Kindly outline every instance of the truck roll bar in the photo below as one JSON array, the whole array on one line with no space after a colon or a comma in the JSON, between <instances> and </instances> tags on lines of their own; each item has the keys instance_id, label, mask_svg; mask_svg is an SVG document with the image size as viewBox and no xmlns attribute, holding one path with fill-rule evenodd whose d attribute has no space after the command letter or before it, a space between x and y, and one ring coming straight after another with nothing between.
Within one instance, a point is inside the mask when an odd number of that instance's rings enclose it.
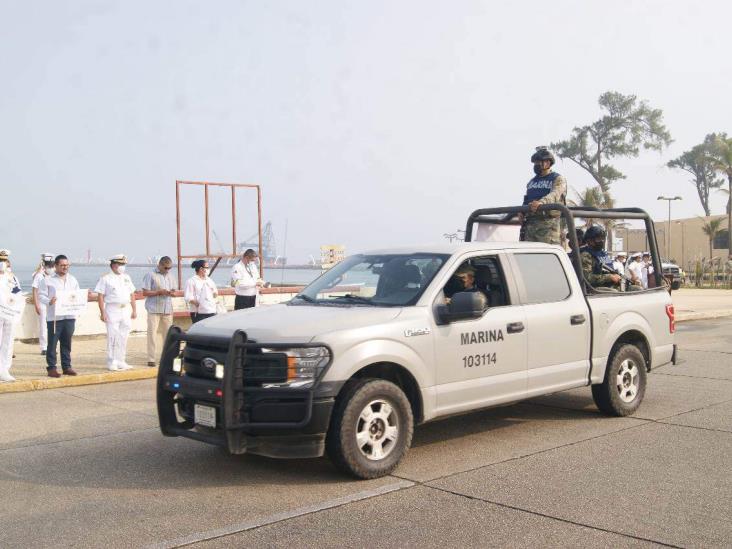
<instances>
[{"instance_id":1,"label":"truck roll bar","mask_svg":"<svg viewBox=\"0 0 732 549\"><path fill-rule=\"evenodd\" d=\"M654 268L655 287L661 287L663 283L663 271L658 250L654 224L648 213L639 208L621 208L601 209L585 207L571 207L561 204L550 204L540 205L537 211L558 211L565 222L572 249L579 250L579 244L577 240L574 218L609 219L635 219L644 220L649 248ZM479 209L471 213L467 220L465 232L465 242L472 242L474 224L479 223L503 225L521 225L516 218L519 213L529 213L529 206L510 206ZM574 268L581 283L586 292L587 285L583 275L579 253L571 255Z\"/></svg>"}]
</instances>

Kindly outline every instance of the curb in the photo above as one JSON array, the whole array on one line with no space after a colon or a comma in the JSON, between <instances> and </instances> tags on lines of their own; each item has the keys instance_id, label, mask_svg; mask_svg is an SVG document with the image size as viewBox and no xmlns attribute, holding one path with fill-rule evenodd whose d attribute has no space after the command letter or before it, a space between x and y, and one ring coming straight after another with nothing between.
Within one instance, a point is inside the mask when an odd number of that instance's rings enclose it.
<instances>
[{"instance_id":1,"label":"curb","mask_svg":"<svg viewBox=\"0 0 732 549\"><path fill-rule=\"evenodd\" d=\"M714 310L702 312L697 312L691 311L679 313L675 321L676 323L683 322L714 319L728 317L732 316L732 310L728 309L724 309L720 310Z\"/></svg>"},{"instance_id":2,"label":"curb","mask_svg":"<svg viewBox=\"0 0 732 549\"><path fill-rule=\"evenodd\" d=\"M121 372L113 372L94 374L85 374L74 376L64 376L60 378L47 378L28 380L21 380L16 382L0 384L0 394L24 392L47 389L78 386L113 383L117 382L150 379L157 377L158 368L146 367L146 369L137 369Z\"/></svg>"}]
</instances>

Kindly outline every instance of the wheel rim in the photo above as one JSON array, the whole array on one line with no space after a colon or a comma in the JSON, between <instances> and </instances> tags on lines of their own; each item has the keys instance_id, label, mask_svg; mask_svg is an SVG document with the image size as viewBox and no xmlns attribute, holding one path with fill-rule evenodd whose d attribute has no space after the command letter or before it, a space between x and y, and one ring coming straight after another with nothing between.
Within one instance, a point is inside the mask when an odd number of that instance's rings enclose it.
<instances>
[{"instance_id":1,"label":"wheel rim","mask_svg":"<svg viewBox=\"0 0 732 549\"><path fill-rule=\"evenodd\" d=\"M399 435L398 417L391 404L382 399L377 399L368 403L361 412L356 423L356 440L360 453L370 460L377 461L386 458L396 446Z\"/></svg>"},{"instance_id":2,"label":"wheel rim","mask_svg":"<svg viewBox=\"0 0 732 549\"><path fill-rule=\"evenodd\" d=\"M626 403L632 402L637 396L639 391L640 381L639 369L635 362L631 359L626 359L621 364L616 379L616 386L621 400Z\"/></svg>"}]
</instances>

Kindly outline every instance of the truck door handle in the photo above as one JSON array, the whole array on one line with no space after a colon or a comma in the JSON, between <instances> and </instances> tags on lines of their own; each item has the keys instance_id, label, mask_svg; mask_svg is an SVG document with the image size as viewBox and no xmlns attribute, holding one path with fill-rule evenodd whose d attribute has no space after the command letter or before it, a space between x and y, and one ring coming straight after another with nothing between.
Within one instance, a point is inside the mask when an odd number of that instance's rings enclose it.
<instances>
[{"instance_id":1,"label":"truck door handle","mask_svg":"<svg viewBox=\"0 0 732 549\"><path fill-rule=\"evenodd\" d=\"M583 324L586 320L586 318L584 314L580 314L576 315L571 315L570 320L571 325L578 325Z\"/></svg>"},{"instance_id":2,"label":"truck door handle","mask_svg":"<svg viewBox=\"0 0 732 549\"><path fill-rule=\"evenodd\" d=\"M524 324L521 322L514 322L512 323L508 323L507 326L507 333L509 334L522 332L524 329Z\"/></svg>"}]
</instances>

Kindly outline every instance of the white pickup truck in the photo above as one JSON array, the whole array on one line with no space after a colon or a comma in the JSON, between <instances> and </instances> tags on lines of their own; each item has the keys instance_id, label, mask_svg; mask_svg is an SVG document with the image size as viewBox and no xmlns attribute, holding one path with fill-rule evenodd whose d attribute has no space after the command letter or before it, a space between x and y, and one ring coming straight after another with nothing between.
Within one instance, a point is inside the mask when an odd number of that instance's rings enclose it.
<instances>
[{"instance_id":1,"label":"white pickup truck","mask_svg":"<svg viewBox=\"0 0 732 549\"><path fill-rule=\"evenodd\" d=\"M317 457L325 452L340 469L361 478L374 478L391 473L410 446L415 425L447 416L588 385L598 408L609 415L631 415L643 400L648 370L675 360L674 312L669 293L662 287L630 293L610 292L594 293L578 275L578 264L559 246L525 242L468 242L366 252L347 258L313 282L288 303L239 311L198 322L186 334L173 327L167 338L158 377L158 407L161 430L166 436L182 436L222 446L233 454L252 453L274 457ZM472 225L489 219L477 212L468 223L468 240ZM522 208L496 209L511 215Z\"/></svg>"}]
</instances>

